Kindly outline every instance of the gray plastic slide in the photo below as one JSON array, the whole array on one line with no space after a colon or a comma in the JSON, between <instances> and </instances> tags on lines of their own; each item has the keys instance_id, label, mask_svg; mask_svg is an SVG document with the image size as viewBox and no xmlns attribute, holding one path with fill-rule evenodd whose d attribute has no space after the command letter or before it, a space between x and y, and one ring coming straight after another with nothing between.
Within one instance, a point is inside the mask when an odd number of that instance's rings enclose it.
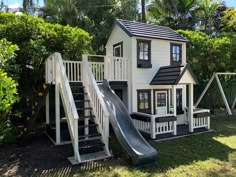
<instances>
[{"instance_id":1,"label":"gray plastic slide","mask_svg":"<svg viewBox=\"0 0 236 177\"><path fill-rule=\"evenodd\" d=\"M110 121L118 140L127 153L131 156L133 164L136 165L144 165L150 163L154 163L155 161L155 156L157 155L157 151L150 145L147 142L140 133L135 127L132 121L129 113L126 107L120 99L114 92L110 87L107 81L105 79L103 83L103 84L99 86L100 90L104 96L104 100L108 108L108 110L110 114Z\"/></svg>"}]
</instances>

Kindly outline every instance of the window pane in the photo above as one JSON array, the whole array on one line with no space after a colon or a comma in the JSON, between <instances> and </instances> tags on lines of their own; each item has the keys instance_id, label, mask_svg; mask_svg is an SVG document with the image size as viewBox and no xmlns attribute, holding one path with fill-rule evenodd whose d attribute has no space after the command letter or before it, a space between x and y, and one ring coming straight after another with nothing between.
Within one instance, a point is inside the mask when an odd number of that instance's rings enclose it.
<instances>
[{"instance_id":1,"label":"window pane","mask_svg":"<svg viewBox=\"0 0 236 177\"><path fill-rule=\"evenodd\" d=\"M141 50L139 54L139 59L142 60L144 59L144 54Z\"/></svg>"},{"instance_id":2,"label":"window pane","mask_svg":"<svg viewBox=\"0 0 236 177\"><path fill-rule=\"evenodd\" d=\"M177 45L172 45L172 61L179 62L181 59L181 46Z\"/></svg>"},{"instance_id":3,"label":"window pane","mask_svg":"<svg viewBox=\"0 0 236 177\"><path fill-rule=\"evenodd\" d=\"M121 50L122 52L122 45L117 45L113 47L113 56L120 57L121 57L122 54Z\"/></svg>"},{"instance_id":4,"label":"window pane","mask_svg":"<svg viewBox=\"0 0 236 177\"><path fill-rule=\"evenodd\" d=\"M150 97L149 99L149 92L145 91L141 91L140 93L139 91L138 100L139 98L138 103L138 109L141 110L148 110L150 108L149 101Z\"/></svg>"},{"instance_id":5,"label":"window pane","mask_svg":"<svg viewBox=\"0 0 236 177\"><path fill-rule=\"evenodd\" d=\"M149 93L145 92L145 97L144 95L145 99L145 109L148 109L149 107L148 94Z\"/></svg>"},{"instance_id":6,"label":"window pane","mask_svg":"<svg viewBox=\"0 0 236 177\"><path fill-rule=\"evenodd\" d=\"M138 56L139 60L146 60L144 61L149 60L149 46L150 48L149 43L145 42L139 42L138 47L139 47L138 52L139 50Z\"/></svg>"},{"instance_id":7,"label":"window pane","mask_svg":"<svg viewBox=\"0 0 236 177\"><path fill-rule=\"evenodd\" d=\"M148 54L148 52L144 52L144 60L148 60L149 59Z\"/></svg>"},{"instance_id":8,"label":"window pane","mask_svg":"<svg viewBox=\"0 0 236 177\"><path fill-rule=\"evenodd\" d=\"M147 52L148 52L148 43L144 43L144 51Z\"/></svg>"},{"instance_id":9,"label":"window pane","mask_svg":"<svg viewBox=\"0 0 236 177\"><path fill-rule=\"evenodd\" d=\"M143 51L143 43L141 42L139 42L139 50L142 51Z\"/></svg>"}]
</instances>

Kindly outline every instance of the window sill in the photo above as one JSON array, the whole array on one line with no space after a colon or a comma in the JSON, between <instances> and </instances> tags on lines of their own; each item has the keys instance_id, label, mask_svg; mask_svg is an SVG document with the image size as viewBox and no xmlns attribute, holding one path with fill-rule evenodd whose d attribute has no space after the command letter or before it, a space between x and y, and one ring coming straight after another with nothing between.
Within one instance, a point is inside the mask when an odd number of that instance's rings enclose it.
<instances>
[{"instance_id":1,"label":"window sill","mask_svg":"<svg viewBox=\"0 0 236 177\"><path fill-rule=\"evenodd\" d=\"M137 68L152 68L152 64L148 63L147 64L141 63L143 64L137 64Z\"/></svg>"}]
</instances>

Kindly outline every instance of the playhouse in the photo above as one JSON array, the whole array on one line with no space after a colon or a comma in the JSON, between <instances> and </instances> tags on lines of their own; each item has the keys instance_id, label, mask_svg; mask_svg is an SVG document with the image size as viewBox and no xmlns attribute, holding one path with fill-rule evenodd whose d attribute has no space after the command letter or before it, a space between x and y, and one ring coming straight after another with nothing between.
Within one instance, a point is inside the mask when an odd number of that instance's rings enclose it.
<instances>
[{"instance_id":1,"label":"playhouse","mask_svg":"<svg viewBox=\"0 0 236 177\"><path fill-rule=\"evenodd\" d=\"M143 163L148 161L152 161L157 152L145 141L142 135L155 139L169 138L185 134L207 130L210 128L210 110L195 108L193 102L193 92L194 86L198 81L190 67L186 62L186 39L168 27L154 25L124 20L117 19L114 24L113 29L106 45L106 56L84 54L81 61L63 61L59 53L52 54L46 61L46 82L51 83L55 85L55 117L50 117L49 94L46 100L46 122L48 126L48 133L55 144L58 145L71 142L74 149L74 156L68 159L73 163L78 163L107 158L111 156L109 148L109 122L113 127L116 135L121 144L131 157L134 163ZM65 132L64 128L68 128L68 135L69 137L66 141L63 135ZM91 57L101 58L96 61L90 61ZM61 112L60 105L62 105L64 112Z\"/></svg>"}]
</instances>

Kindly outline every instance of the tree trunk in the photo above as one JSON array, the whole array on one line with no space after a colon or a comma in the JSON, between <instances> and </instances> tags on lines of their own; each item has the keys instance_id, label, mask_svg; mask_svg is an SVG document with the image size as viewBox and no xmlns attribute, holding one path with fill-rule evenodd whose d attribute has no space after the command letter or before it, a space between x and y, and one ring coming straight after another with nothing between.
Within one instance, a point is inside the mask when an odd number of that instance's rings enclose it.
<instances>
[{"instance_id":1,"label":"tree trunk","mask_svg":"<svg viewBox=\"0 0 236 177\"><path fill-rule=\"evenodd\" d=\"M141 13L142 17L142 22L145 23L146 23L146 15L145 17L146 11L146 7L145 0L141 0L142 14Z\"/></svg>"}]
</instances>

